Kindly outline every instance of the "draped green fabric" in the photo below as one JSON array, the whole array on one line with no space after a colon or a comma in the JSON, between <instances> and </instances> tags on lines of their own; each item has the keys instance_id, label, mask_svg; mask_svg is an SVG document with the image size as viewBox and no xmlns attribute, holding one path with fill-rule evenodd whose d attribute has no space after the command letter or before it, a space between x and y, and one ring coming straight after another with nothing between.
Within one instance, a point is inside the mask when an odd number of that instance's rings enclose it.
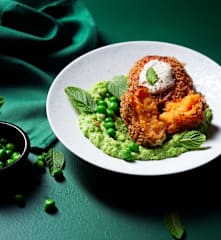
<instances>
[{"instance_id":1,"label":"draped green fabric","mask_svg":"<svg viewBox=\"0 0 221 240\"><path fill-rule=\"evenodd\" d=\"M5 102L0 111L0 120L11 122L16 124L24 129L29 136L33 147L47 147L55 138L55 137L47 121L45 104L48 90L56 74L67 64L79 55L96 47L97 41L97 37L95 24L90 14L82 2L75 0L22 0L18 1L8 0L0 0L0 95L4 98ZM61 116L59 121L65 121Z\"/></svg>"}]
</instances>

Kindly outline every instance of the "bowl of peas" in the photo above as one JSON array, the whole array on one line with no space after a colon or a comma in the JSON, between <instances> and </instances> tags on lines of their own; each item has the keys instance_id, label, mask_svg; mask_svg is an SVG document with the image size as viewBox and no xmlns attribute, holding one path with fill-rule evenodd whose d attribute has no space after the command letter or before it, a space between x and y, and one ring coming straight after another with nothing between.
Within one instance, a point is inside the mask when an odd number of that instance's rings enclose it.
<instances>
[{"instance_id":1,"label":"bowl of peas","mask_svg":"<svg viewBox=\"0 0 221 240\"><path fill-rule=\"evenodd\" d=\"M18 169L27 158L30 151L30 141L28 136L24 131L24 130L14 124L8 122L0 121L0 176L2 176L8 173L13 171L15 174L18 170Z\"/></svg>"}]
</instances>

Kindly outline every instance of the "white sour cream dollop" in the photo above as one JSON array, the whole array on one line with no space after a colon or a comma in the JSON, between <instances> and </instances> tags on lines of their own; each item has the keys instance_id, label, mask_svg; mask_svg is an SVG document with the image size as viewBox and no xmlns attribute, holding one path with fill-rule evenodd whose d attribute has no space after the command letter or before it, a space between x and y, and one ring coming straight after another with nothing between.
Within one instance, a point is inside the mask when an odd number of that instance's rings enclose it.
<instances>
[{"instance_id":1,"label":"white sour cream dollop","mask_svg":"<svg viewBox=\"0 0 221 240\"><path fill-rule=\"evenodd\" d=\"M150 61L144 65L144 67L141 72L139 78L139 86L143 86L147 87L150 93L153 94L158 94L163 92L175 85L175 79L173 78L171 65L167 63L162 61L156 60L152 60ZM152 67L157 75L158 79L152 86L148 81L146 77L146 74L149 68L150 68Z\"/></svg>"}]
</instances>

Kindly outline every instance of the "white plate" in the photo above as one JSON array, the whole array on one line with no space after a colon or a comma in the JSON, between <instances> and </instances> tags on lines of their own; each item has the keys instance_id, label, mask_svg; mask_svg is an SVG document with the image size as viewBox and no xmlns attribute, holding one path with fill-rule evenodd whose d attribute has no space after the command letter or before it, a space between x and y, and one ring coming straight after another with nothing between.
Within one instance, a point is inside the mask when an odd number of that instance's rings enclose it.
<instances>
[{"instance_id":1,"label":"white plate","mask_svg":"<svg viewBox=\"0 0 221 240\"><path fill-rule=\"evenodd\" d=\"M198 167L209 162L221 154L221 148L220 144L221 140L221 112L220 108L221 90L221 67L216 63L207 57L191 49L169 43L142 41L136 41L134 42L128 42L118 43L99 48L88 53L78 58L72 62L61 71L55 79L50 88L48 93L46 106L49 123L56 136L63 144L68 149L77 156L86 161L102 168L117 172L138 175L161 175L181 172ZM65 87L70 85L87 89L91 87L97 82L103 80L109 80L115 75L127 74L129 70L137 60L146 55L159 55L174 56L180 61L186 63L186 68L188 72L192 77L197 90L201 91L206 97L206 99L213 111L214 117L212 122L213 126L213 135L208 139L204 145L210 147L205 150L188 152L183 154L178 157L155 161L138 161L131 163L106 155L92 144L88 139L84 137L78 126L78 115L71 105L64 91Z\"/></svg>"}]
</instances>

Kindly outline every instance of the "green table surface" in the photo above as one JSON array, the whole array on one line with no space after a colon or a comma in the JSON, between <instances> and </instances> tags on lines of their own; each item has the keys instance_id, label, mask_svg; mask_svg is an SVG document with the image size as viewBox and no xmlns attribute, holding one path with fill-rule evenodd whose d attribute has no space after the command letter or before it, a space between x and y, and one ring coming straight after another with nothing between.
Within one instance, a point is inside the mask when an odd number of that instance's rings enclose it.
<instances>
[{"instance_id":1,"label":"green table surface","mask_svg":"<svg viewBox=\"0 0 221 240\"><path fill-rule=\"evenodd\" d=\"M48 239L59 240L63 239L90 240L166 240L172 239L165 226L163 218L165 212L178 209L186 231L184 239L195 240L221 239L221 201L220 197L221 163L219 158L200 168L177 175L154 177L141 177L122 175L103 170L89 164L77 158L64 147L61 143L57 143L55 147L64 153L66 162L64 172L65 180L60 182L55 181L47 172L39 174L32 173L31 169L23 175L22 182L27 184L19 189L25 193L25 207L18 206L12 201L4 197L6 190L1 191L0 210L0 240L43 240ZM186 46L201 52L221 64L221 17L220 13L221 1L177 1L173 0L161 1L138 0L134 1L113 0L111 1L85 0L86 5L96 21L102 44L132 40L166 41ZM47 214L43 209L44 200L48 197L55 198L58 211L54 214ZM30 155L29 161L34 161L36 156Z\"/></svg>"}]
</instances>

